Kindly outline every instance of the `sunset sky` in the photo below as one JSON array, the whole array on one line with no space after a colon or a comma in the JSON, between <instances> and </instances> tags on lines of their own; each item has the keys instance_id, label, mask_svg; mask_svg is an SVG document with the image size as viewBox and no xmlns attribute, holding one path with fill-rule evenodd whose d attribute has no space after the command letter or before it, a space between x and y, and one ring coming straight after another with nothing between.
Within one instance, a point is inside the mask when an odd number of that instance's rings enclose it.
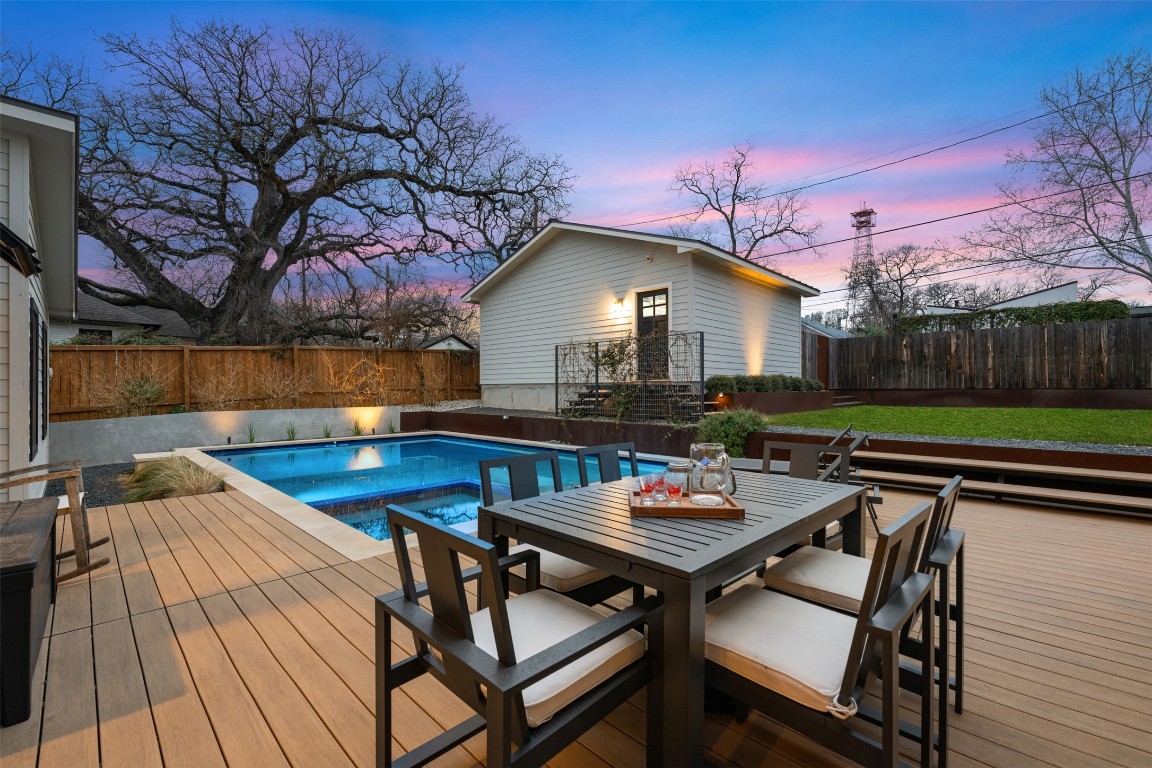
<instances>
[{"instance_id":1,"label":"sunset sky","mask_svg":"<svg viewBox=\"0 0 1152 768\"><path fill-rule=\"evenodd\" d=\"M464 85L478 110L493 114L534 151L560 154L578 175L569 220L609 226L627 226L685 211L685 201L668 189L675 168L691 161L721 158L734 143L756 143L756 179L775 185L805 184L856 171L1015 123L1037 114L1037 91L1078 67L1092 71L1108 56L1152 44L1152 4L1119 2L935 3L678 3L78 2L3 2L0 23L10 43L99 63L103 55L96 35L129 31L162 38L174 17L187 25L215 17L255 24L336 27L355 32L362 43L426 65L435 61L464 65ZM1003 163L1006 150L1029 145L1028 124L907 162L806 191L813 213L825 221L824 242L852 236L849 215L863 201L878 211L881 231L993 205L996 182L1009 178ZM840 288L852 243L827 246L822 261L801 253L779 262L779 270L828 292ZM921 246L979 225L981 216L968 217L875 237L878 250L912 242ZM805 301L805 311L836 307L841 293ZM82 266L86 271L102 266L93 243L84 244ZM1120 297L1150 301L1147 289L1132 283ZM667 221L632 227L663 232ZM437 268L432 276L462 280Z\"/></svg>"}]
</instances>

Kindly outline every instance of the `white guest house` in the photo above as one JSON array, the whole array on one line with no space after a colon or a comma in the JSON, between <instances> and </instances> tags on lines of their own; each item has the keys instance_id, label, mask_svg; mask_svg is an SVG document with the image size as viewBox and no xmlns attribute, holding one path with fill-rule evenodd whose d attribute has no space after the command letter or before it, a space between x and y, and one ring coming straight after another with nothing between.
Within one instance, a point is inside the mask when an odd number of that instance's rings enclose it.
<instances>
[{"instance_id":1,"label":"white guest house","mask_svg":"<svg viewBox=\"0 0 1152 768\"><path fill-rule=\"evenodd\" d=\"M463 295L464 300L480 306L480 376L484 405L550 411L556 404L556 346L574 341L603 340L662 331L703 333L703 376L775 373L800 376L801 298L820 295L817 289L703 242L668 236L556 221L550 223L516 253Z\"/></svg>"},{"instance_id":2,"label":"white guest house","mask_svg":"<svg viewBox=\"0 0 1152 768\"><path fill-rule=\"evenodd\" d=\"M77 243L76 210L77 116L6 97L0 97L0 249L3 257L0 266L0 472L48 462L48 316L72 316L75 306ZM0 499L39 495L42 486L31 485L0 492Z\"/></svg>"}]
</instances>

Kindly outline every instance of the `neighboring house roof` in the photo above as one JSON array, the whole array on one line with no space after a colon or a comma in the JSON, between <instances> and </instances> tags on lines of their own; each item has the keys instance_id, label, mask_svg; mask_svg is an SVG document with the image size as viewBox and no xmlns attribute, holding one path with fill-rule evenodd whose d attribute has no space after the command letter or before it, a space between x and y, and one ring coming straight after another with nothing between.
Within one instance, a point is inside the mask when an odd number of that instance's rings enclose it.
<instances>
[{"instance_id":1,"label":"neighboring house roof","mask_svg":"<svg viewBox=\"0 0 1152 768\"><path fill-rule=\"evenodd\" d=\"M823 336L831 338L851 338L852 334L846 331L840 330L806 318L801 318L802 331L808 331Z\"/></svg>"},{"instance_id":2,"label":"neighboring house roof","mask_svg":"<svg viewBox=\"0 0 1152 768\"><path fill-rule=\"evenodd\" d=\"M1023 306L1039 306L1049 304L1076 300L1077 281L1071 281L1066 283L1013 297L1000 302L977 308L954 306L928 305L925 309L925 315L953 315Z\"/></svg>"},{"instance_id":3,"label":"neighboring house roof","mask_svg":"<svg viewBox=\"0 0 1152 768\"><path fill-rule=\"evenodd\" d=\"M35 244L39 257L45 264L42 280L47 308L51 314L71 315L73 311L77 268L77 239L76 210L79 119L77 115L0 95L0 128L5 132L28 135L30 145L30 176L34 181L33 190L39 240Z\"/></svg>"},{"instance_id":4,"label":"neighboring house roof","mask_svg":"<svg viewBox=\"0 0 1152 768\"><path fill-rule=\"evenodd\" d=\"M160 335L193 339L196 335L184 319L173 310L156 308L148 306L118 306L77 290L75 318L55 317L53 319L82 323L139 327L149 329Z\"/></svg>"},{"instance_id":5,"label":"neighboring house roof","mask_svg":"<svg viewBox=\"0 0 1152 768\"><path fill-rule=\"evenodd\" d=\"M157 308L148 306L134 306L130 308L134 313L142 316L150 322L158 325L157 335L183 338L196 338L196 333L182 316L173 310Z\"/></svg>"},{"instance_id":6,"label":"neighboring house roof","mask_svg":"<svg viewBox=\"0 0 1152 768\"><path fill-rule=\"evenodd\" d=\"M577 232L603 235L642 241L675 247L678 252L693 252L726 264L746 273L791 289L806 297L818 296L820 292L815 288L699 240L559 221L552 221L503 263L465 293L461 299L473 303L519 265L559 234L565 232Z\"/></svg>"},{"instance_id":7,"label":"neighboring house roof","mask_svg":"<svg viewBox=\"0 0 1152 768\"><path fill-rule=\"evenodd\" d=\"M420 345L420 349L429 349L448 341L454 340L461 345L470 350L475 350L475 345L455 334L449 334L426 342Z\"/></svg>"},{"instance_id":8,"label":"neighboring house roof","mask_svg":"<svg viewBox=\"0 0 1152 768\"><path fill-rule=\"evenodd\" d=\"M76 305L75 322L82 323L143 326L156 329L160 325L135 312L135 308L131 308L114 305L97 298L81 292L76 293Z\"/></svg>"}]
</instances>

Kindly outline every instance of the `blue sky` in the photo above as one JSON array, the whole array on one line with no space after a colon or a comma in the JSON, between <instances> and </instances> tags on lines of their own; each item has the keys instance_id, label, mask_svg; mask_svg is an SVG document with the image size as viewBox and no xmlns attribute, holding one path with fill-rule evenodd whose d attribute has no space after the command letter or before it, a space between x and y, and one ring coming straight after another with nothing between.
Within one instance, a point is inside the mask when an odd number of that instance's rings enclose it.
<instances>
[{"instance_id":1,"label":"blue sky","mask_svg":"<svg viewBox=\"0 0 1152 768\"><path fill-rule=\"evenodd\" d=\"M668 188L674 169L689 161L720 158L733 143L752 141L758 146L756 176L767 183L812 182L940 145L1035 115L1038 90L1076 68L1095 69L1104 58L1152 42L1152 4L1123 2L929 3L683 3L75 2L4 2L0 6L1 28L10 41L46 53L81 54L93 65L101 60L100 33L133 31L145 36L164 36L172 18L188 24L215 17L255 24L337 27L355 32L364 44L425 64L435 61L464 65L464 84L478 110L493 114L536 151L561 154L578 175L570 220L607 225L624 225L684 210L684 201ZM813 211L826 222L825 240L849 237L849 213L863 200L879 212L881 229L980 208L992 202L995 182L1005 180L1004 151L1028 146L1028 128L1017 128L888 169L815 188L808 195ZM780 269L825 290L839 287L852 244L829 246L822 262L803 254L780 263ZM924 245L979 224L976 216L876 238L877 249L912 242ZM828 309L828 300L816 299L805 306ZM1124 298L1149 298L1135 286ZM96 266L89 250L84 266Z\"/></svg>"}]
</instances>

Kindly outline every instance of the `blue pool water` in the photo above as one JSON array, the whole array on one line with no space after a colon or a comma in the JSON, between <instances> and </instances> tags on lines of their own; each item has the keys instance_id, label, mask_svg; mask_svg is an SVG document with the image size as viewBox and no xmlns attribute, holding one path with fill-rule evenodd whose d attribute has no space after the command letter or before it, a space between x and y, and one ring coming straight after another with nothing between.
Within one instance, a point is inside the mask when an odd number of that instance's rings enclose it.
<instances>
[{"instance_id":1,"label":"blue pool water","mask_svg":"<svg viewBox=\"0 0 1152 768\"><path fill-rule=\"evenodd\" d=\"M481 498L478 464L479 460L538 452L542 447L435 435L412 437L384 437L367 441L344 441L208 451L210 456L380 540L389 538L384 513L387 504L396 504L450 526L474 520ZM559 451L564 487L574 487L580 484L575 451ZM507 472L493 473L494 492L507 494ZM664 463L640 461L641 473L664 470ZM550 487L552 479L545 463L540 465L542 487ZM599 469L593 460L588 465L590 481L599 481ZM631 474L630 466L622 460L622 475Z\"/></svg>"}]
</instances>

